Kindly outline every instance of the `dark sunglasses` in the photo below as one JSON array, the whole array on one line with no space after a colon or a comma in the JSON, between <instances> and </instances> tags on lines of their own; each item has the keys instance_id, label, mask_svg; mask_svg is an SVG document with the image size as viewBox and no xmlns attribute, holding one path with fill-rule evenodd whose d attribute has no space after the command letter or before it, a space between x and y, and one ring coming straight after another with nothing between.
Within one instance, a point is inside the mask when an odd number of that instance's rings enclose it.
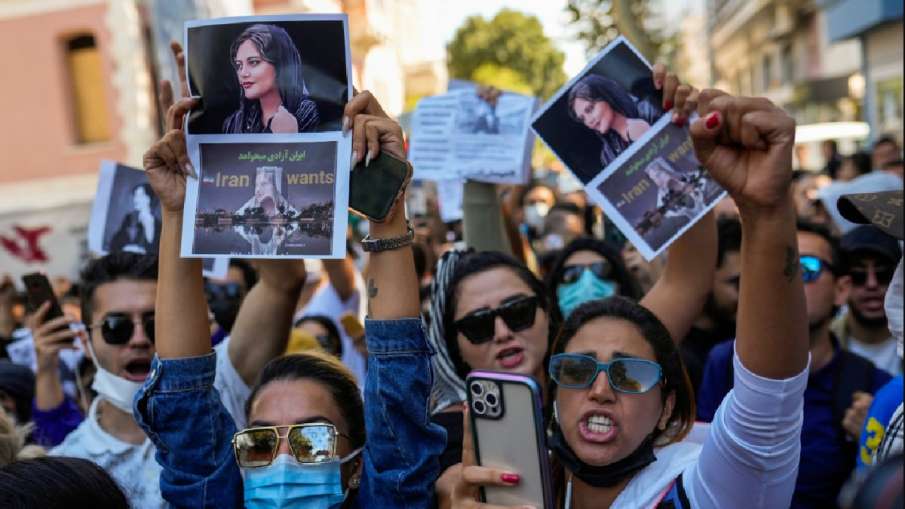
<instances>
[{"instance_id":1,"label":"dark sunglasses","mask_svg":"<svg viewBox=\"0 0 905 509\"><path fill-rule=\"evenodd\" d=\"M133 335L136 322L134 322L131 316L123 313L108 313L99 323L93 324L91 328L100 327L103 339L107 344L114 345L123 345L128 343ZM155 316L154 311L149 311L142 314L141 321L146 337L153 343L155 330L154 326Z\"/></svg>"},{"instance_id":2,"label":"dark sunglasses","mask_svg":"<svg viewBox=\"0 0 905 509\"><path fill-rule=\"evenodd\" d=\"M576 389L582 389L590 387L594 382L601 371L605 372L610 386L616 391L625 393L638 394L651 390L662 378L662 370L659 364L649 360L637 358L618 358L608 362L601 362L589 355L564 353L552 356L549 367L549 373L552 379L561 387Z\"/></svg>"},{"instance_id":3,"label":"dark sunglasses","mask_svg":"<svg viewBox=\"0 0 905 509\"><path fill-rule=\"evenodd\" d=\"M560 278L560 283L567 284L572 283L578 280L586 269L591 271L598 279L605 279L609 278L612 272L612 265L607 261L602 261L584 265L570 265L565 267Z\"/></svg>"},{"instance_id":4,"label":"dark sunglasses","mask_svg":"<svg viewBox=\"0 0 905 509\"><path fill-rule=\"evenodd\" d=\"M824 270L829 270L830 272L834 272L834 267L828 262L816 256L805 255L799 257L803 283L811 283L819 279Z\"/></svg>"},{"instance_id":5,"label":"dark sunglasses","mask_svg":"<svg viewBox=\"0 0 905 509\"><path fill-rule=\"evenodd\" d=\"M495 330L495 320L497 316L501 317L508 328L515 333L529 328L534 325L538 301L536 296L523 296L505 303L494 309L483 309L473 312L454 322L455 329L460 332L473 344L478 345L488 342L493 338Z\"/></svg>"},{"instance_id":6,"label":"dark sunglasses","mask_svg":"<svg viewBox=\"0 0 905 509\"><path fill-rule=\"evenodd\" d=\"M883 267L879 269L875 268L873 270L877 284L880 286L888 286L894 275L895 269L892 267ZM855 286L862 286L866 285L869 275L869 271L861 269L853 269L849 271L852 281Z\"/></svg>"},{"instance_id":7,"label":"dark sunglasses","mask_svg":"<svg viewBox=\"0 0 905 509\"><path fill-rule=\"evenodd\" d=\"M343 436L351 440L347 435L339 433L331 423L311 423L286 426L273 426L249 428L235 434L232 441L235 457L239 466L245 468L256 468L270 465L278 454L281 440L288 440L289 448L293 456L299 463L308 464L320 463L337 459L337 437Z\"/></svg>"}]
</instances>

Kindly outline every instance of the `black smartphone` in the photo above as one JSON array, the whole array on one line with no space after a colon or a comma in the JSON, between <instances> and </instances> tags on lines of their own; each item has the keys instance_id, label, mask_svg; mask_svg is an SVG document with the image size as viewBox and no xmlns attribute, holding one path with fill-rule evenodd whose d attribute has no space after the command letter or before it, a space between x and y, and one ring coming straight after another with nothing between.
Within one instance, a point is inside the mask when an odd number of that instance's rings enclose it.
<instances>
[{"instance_id":1,"label":"black smartphone","mask_svg":"<svg viewBox=\"0 0 905 509\"><path fill-rule=\"evenodd\" d=\"M28 313L33 313L46 301L51 301L50 308L45 317L45 322L60 317L64 315L54 293L51 285L47 277L39 273L31 273L21 276L26 290L26 308Z\"/></svg>"},{"instance_id":2,"label":"black smartphone","mask_svg":"<svg viewBox=\"0 0 905 509\"><path fill-rule=\"evenodd\" d=\"M350 183L349 207L355 212L371 220L378 222L383 221L389 213L403 186L410 176L411 167L405 162L383 151L365 167L363 162L358 164L351 172Z\"/></svg>"}]
</instances>

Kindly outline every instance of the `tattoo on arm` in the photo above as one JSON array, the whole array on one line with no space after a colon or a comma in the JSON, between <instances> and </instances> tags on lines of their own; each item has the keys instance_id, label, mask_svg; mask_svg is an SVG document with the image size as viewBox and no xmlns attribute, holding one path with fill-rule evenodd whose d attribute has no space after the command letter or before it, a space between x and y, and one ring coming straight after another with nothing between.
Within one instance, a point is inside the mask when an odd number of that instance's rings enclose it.
<instances>
[{"instance_id":1,"label":"tattoo on arm","mask_svg":"<svg viewBox=\"0 0 905 509\"><path fill-rule=\"evenodd\" d=\"M368 298L371 299L375 298L378 294L378 288L373 278L369 278L368 283L367 294L368 292Z\"/></svg>"},{"instance_id":2,"label":"tattoo on arm","mask_svg":"<svg viewBox=\"0 0 905 509\"><path fill-rule=\"evenodd\" d=\"M796 276L797 278L800 267L796 248L791 246L786 247L785 263L783 273L789 283L793 281Z\"/></svg>"}]
</instances>

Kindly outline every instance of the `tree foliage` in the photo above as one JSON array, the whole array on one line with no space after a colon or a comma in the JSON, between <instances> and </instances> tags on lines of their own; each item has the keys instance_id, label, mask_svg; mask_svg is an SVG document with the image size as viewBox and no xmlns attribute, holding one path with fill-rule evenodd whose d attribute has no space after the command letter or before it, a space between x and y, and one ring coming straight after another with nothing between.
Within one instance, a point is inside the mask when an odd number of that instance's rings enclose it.
<instances>
[{"instance_id":1,"label":"tree foliage","mask_svg":"<svg viewBox=\"0 0 905 509\"><path fill-rule=\"evenodd\" d=\"M655 13L654 4L657 0L569 0L566 9L570 16L570 23L575 30L575 37L584 43L589 57L595 54L618 36L623 35L651 62L661 59L667 62L671 61L675 53L678 39L674 34L669 34L663 29L664 21Z\"/></svg>"},{"instance_id":2,"label":"tree foliage","mask_svg":"<svg viewBox=\"0 0 905 509\"><path fill-rule=\"evenodd\" d=\"M545 98L551 96L565 81L566 77L562 68L565 57L544 33L540 22L536 17L508 9L503 9L490 20L477 16L468 17L447 46L447 59L450 77L475 81L515 91L524 90Z\"/></svg>"}]
</instances>

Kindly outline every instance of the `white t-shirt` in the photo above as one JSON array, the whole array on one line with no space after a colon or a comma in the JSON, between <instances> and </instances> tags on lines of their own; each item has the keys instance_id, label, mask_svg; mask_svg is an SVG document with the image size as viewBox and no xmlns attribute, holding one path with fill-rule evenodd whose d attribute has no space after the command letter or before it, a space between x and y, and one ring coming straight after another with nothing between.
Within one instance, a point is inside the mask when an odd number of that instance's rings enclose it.
<instances>
[{"instance_id":1,"label":"white t-shirt","mask_svg":"<svg viewBox=\"0 0 905 509\"><path fill-rule=\"evenodd\" d=\"M97 408L102 395L93 401L86 419L59 445L50 451L50 455L75 457L90 460L104 469L121 487L133 509L154 509L168 507L162 498L159 485L160 467L155 458L156 448L148 438L140 446L124 442L103 430L98 421ZM228 338L214 348L217 358L214 386L218 390L222 402L236 423L237 430L245 426L244 404L250 393L250 389L241 378L230 361L227 349Z\"/></svg>"},{"instance_id":2,"label":"white t-shirt","mask_svg":"<svg viewBox=\"0 0 905 509\"><path fill-rule=\"evenodd\" d=\"M897 353L897 344L894 337L890 337L886 340L880 343L866 343L849 336L847 346L849 350L870 360L878 368L886 371L894 377L902 373L902 362Z\"/></svg>"},{"instance_id":3,"label":"white t-shirt","mask_svg":"<svg viewBox=\"0 0 905 509\"><path fill-rule=\"evenodd\" d=\"M307 316L324 315L332 319L339 331L343 349L341 360L354 374L360 386L363 386L366 372L366 363L364 357L355 349L352 339L348 337L340 322L341 315L351 312L356 314L360 322L364 323L367 311L366 302L361 296L365 294L365 283L360 274L356 271L354 282L355 290L349 298L343 301L335 289L329 281L316 291L307 305L295 315L294 323Z\"/></svg>"}]
</instances>

